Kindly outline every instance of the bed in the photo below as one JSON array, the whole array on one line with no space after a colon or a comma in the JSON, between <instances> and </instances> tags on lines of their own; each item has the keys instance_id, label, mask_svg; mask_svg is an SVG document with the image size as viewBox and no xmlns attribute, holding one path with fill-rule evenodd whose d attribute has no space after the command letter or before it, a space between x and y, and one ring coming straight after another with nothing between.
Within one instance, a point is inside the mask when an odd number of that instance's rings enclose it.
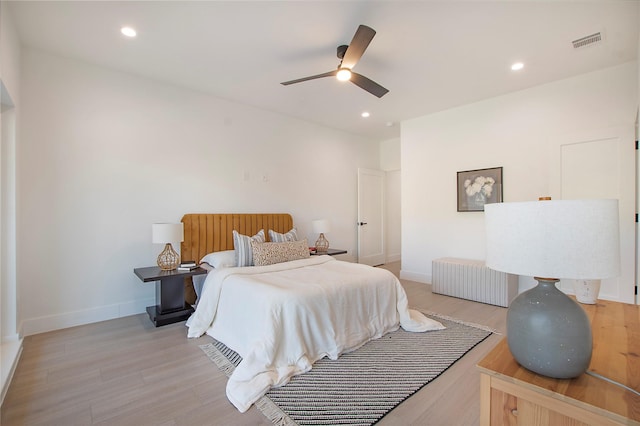
<instances>
[{"instance_id":1,"label":"bed","mask_svg":"<svg viewBox=\"0 0 640 426\"><path fill-rule=\"evenodd\" d=\"M274 242L268 237L262 242L250 241L256 266L215 267L207 275L195 312L187 322L189 339L207 334L237 352L243 359L228 380L226 392L228 398L240 412L244 412L272 387L285 385L292 376L310 371L314 362L326 356L333 359L401 327L408 331L420 332L445 328L440 324L409 308L405 292L394 275L387 270L338 260L329 256L309 256L306 239ZM216 252L230 254L235 238L255 238L262 229L267 237L272 230L277 240L296 234L289 214L246 215L186 215L183 219L185 234L182 250L197 260ZM287 252L285 261L272 253ZM244 240L235 240L240 248Z\"/></svg>"}]
</instances>

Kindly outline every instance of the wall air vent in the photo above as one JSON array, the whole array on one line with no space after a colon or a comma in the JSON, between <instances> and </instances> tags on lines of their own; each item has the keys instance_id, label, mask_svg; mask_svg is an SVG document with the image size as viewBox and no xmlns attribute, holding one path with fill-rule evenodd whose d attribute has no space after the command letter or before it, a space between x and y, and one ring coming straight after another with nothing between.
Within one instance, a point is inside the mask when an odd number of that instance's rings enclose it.
<instances>
[{"instance_id":1,"label":"wall air vent","mask_svg":"<svg viewBox=\"0 0 640 426\"><path fill-rule=\"evenodd\" d=\"M580 48L600 42L602 40L602 36L600 32L595 33L572 41L573 47L576 49Z\"/></svg>"}]
</instances>

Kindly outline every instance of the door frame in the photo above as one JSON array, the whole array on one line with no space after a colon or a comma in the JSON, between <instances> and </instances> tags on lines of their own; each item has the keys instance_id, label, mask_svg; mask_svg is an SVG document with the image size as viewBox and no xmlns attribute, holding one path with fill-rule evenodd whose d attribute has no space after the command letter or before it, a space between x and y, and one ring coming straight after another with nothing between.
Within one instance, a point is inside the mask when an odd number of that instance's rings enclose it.
<instances>
[{"instance_id":1,"label":"door frame","mask_svg":"<svg viewBox=\"0 0 640 426\"><path fill-rule=\"evenodd\" d=\"M357 213L358 217L356 225L357 227L357 255L358 263L361 263L373 266L384 264L386 260L385 235L385 173L381 170L362 168L358 168L357 189ZM380 178L379 192L380 196L377 203L378 207L376 215L380 217L380 227L379 232L380 238L377 242L379 247L378 251L363 256L362 252L368 253L364 248L363 234L364 226L370 226L371 215L364 211L363 201L364 189L365 191L363 175L373 175Z\"/></svg>"}]
</instances>

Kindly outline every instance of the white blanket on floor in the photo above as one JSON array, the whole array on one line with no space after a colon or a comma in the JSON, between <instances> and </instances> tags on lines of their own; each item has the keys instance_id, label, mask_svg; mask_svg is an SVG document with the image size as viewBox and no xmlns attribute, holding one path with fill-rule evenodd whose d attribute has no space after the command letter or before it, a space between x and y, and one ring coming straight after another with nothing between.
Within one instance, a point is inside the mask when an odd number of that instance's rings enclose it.
<instances>
[{"instance_id":1,"label":"white blanket on floor","mask_svg":"<svg viewBox=\"0 0 640 426\"><path fill-rule=\"evenodd\" d=\"M315 256L310 258L261 267L230 268L212 271L208 275L196 311L187 322L189 337L198 337L206 333L236 351L243 359L229 379L227 386L227 398L243 413L272 387L285 385L292 376L309 371L315 361L327 356L335 360L340 354L355 350L367 342L397 329L399 325L407 331L419 332L444 328L441 324L408 307L407 297L397 278L387 270L336 260L329 256Z\"/></svg>"}]
</instances>

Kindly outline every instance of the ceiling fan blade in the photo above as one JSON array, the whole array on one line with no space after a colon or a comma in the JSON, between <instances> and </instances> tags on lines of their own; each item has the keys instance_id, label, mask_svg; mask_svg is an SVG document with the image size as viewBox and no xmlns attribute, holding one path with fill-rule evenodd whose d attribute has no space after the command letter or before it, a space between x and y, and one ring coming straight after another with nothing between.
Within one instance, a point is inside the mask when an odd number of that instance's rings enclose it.
<instances>
[{"instance_id":1,"label":"ceiling fan blade","mask_svg":"<svg viewBox=\"0 0 640 426\"><path fill-rule=\"evenodd\" d=\"M280 83L285 86L288 85L298 83L310 80L327 77L334 76L336 75L338 70L334 70L325 73L293 80L292 80Z\"/></svg>"},{"instance_id":2,"label":"ceiling fan blade","mask_svg":"<svg viewBox=\"0 0 640 426\"><path fill-rule=\"evenodd\" d=\"M358 86L363 89L376 96L380 98L390 91L377 83L362 75L352 72L351 80L350 81Z\"/></svg>"},{"instance_id":3,"label":"ceiling fan blade","mask_svg":"<svg viewBox=\"0 0 640 426\"><path fill-rule=\"evenodd\" d=\"M344 55L341 66L351 69L353 68L362 56L375 35L376 31L369 27L364 25L360 25L355 34Z\"/></svg>"}]
</instances>

